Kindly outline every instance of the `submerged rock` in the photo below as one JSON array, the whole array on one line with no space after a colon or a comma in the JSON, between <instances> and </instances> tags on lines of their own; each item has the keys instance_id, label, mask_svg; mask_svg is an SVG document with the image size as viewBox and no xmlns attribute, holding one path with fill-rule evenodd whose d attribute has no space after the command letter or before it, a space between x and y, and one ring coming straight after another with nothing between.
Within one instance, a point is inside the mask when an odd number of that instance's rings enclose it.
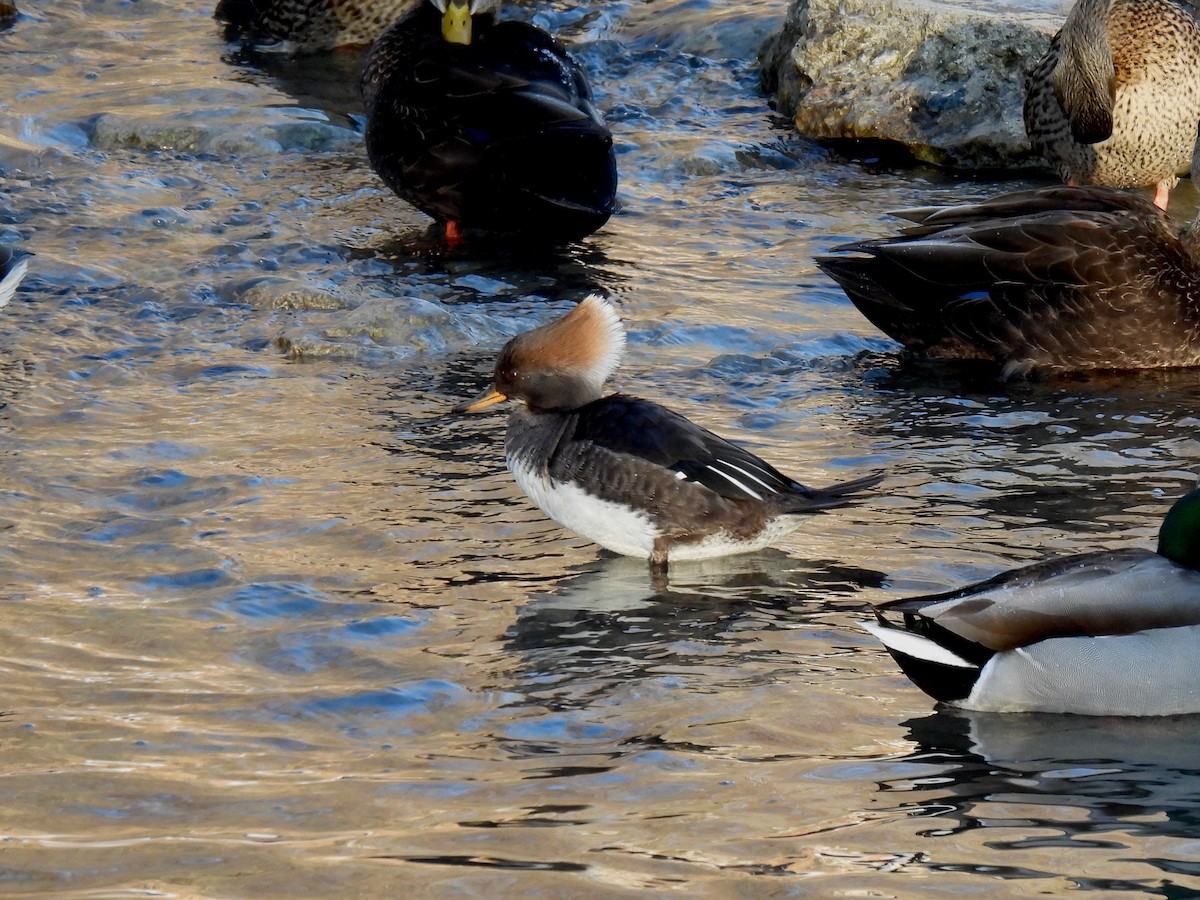
<instances>
[{"instance_id":1,"label":"submerged rock","mask_svg":"<svg viewBox=\"0 0 1200 900\"><path fill-rule=\"evenodd\" d=\"M759 50L764 90L774 95L778 111L792 119L799 133L814 138L897 142L917 160L950 167L985 168L1039 164L1026 137L1022 117L1025 75L1043 54L1062 19L1044 10L1015 9L999 12L978 10L941 0L793 0L781 30Z\"/></svg>"},{"instance_id":2,"label":"submerged rock","mask_svg":"<svg viewBox=\"0 0 1200 900\"><path fill-rule=\"evenodd\" d=\"M254 111L260 114L251 121L252 116L243 108L231 107L227 109L147 115L108 112L97 115L87 124L92 144L99 149L126 148L226 155L275 154L285 150L325 151L358 144L361 138L352 130L312 118L301 118L303 111L296 111L296 118L290 118L286 110L273 114L269 111Z\"/></svg>"}]
</instances>

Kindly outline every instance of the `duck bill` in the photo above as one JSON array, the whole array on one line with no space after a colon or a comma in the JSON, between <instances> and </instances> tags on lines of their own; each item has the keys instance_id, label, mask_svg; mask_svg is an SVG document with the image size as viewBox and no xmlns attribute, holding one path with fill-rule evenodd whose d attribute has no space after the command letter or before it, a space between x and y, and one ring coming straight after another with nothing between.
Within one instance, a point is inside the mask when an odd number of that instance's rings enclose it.
<instances>
[{"instance_id":1,"label":"duck bill","mask_svg":"<svg viewBox=\"0 0 1200 900\"><path fill-rule=\"evenodd\" d=\"M463 402L453 407L452 413L460 413L477 412L508 399L507 395L501 393L494 388L490 388L473 400Z\"/></svg>"},{"instance_id":2,"label":"duck bill","mask_svg":"<svg viewBox=\"0 0 1200 900\"><path fill-rule=\"evenodd\" d=\"M442 36L447 42L466 45L470 45L472 38L472 25L470 9L468 0L448 0L442 20Z\"/></svg>"}]
</instances>

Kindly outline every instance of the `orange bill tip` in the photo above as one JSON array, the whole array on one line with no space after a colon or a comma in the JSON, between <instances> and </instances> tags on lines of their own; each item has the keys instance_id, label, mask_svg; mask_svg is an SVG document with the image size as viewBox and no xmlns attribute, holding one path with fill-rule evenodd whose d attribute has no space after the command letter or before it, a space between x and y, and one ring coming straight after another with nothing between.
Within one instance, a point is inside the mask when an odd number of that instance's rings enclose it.
<instances>
[{"instance_id":1,"label":"orange bill tip","mask_svg":"<svg viewBox=\"0 0 1200 900\"><path fill-rule=\"evenodd\" d=\"M476 412L508 399L507 395L501 393L493 388L490 388L473 400L463 402L453 407L452 412L457 413Z\"/></svg>"}]
</instances>

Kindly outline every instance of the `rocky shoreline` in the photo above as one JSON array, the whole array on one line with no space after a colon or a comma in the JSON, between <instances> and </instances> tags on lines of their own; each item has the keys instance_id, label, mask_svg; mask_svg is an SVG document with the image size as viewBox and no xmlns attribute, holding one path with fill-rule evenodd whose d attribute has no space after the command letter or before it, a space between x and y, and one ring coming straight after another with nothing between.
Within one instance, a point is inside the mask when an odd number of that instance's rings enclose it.
<instances>
[{"instance_id":1,"label":"rocky shoreline","mask_svg":"<svg viewBox=\"0 0 1200 900\"><path fill-rule=\"evenodd\" d=\"M1042 55L1063 17L1046 11L1007 10L996 14L937 0L793 0L781 30L766 41L759 52L763 87L780 114L790 118L801 135L821 140L884 141L903 146L914 160L952 168L983 169L1040 165L1025 136L1022 114L1025 74Z\"/></svg>"}]
</instances>

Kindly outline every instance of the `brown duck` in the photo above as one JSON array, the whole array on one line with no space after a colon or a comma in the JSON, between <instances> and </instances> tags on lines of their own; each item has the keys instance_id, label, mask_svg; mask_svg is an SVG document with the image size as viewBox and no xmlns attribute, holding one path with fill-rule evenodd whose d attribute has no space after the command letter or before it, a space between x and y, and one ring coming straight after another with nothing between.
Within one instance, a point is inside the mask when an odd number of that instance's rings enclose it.
<instances>
[{"instance_id":1,"label":"brown duck","mask_svg":"<svg viewBox=\"0 0 1200 900\"><path fill-rule=\"evenodd\" d=\"M1120 188L1155 185L1155 204L1165 209L1169 191L1190 164L1200 120L1200 28L1190 3L1171 0L1077 0L1047 52L1026 78L1025 126L1032 145L1068 184L1088 183Z\"/></svg>"},{"instance_id":2,"label":"brown duck","mask_svg":"<svg viewBox=\"0 0 1200 900\"><path fill-rule=\"evenodd\" d=\"M287 42L289 48L301 53L320 52L336 48L369 45L393 22L422 0L219 0L213 16L226 26L226 40L256 43Z\"/></svg>"},{"instance_id":3,"label":"brown duck","mask_svg":"<svg viewBox=\"0 0 1200 900\"><path fill-rule=\"evenodd\" d=\"M1122 370L1200 366L1200 245L1195 224L1182 234L1165 212L1140 195L1095 186L1075 186L1015 192L974 205L906 210L895 214L914 223L894 237L843 244L817 261L869 320L919 358L988 360L1000 365L1004 376L1102 369Z\"/></svg>"}]
</instances>

